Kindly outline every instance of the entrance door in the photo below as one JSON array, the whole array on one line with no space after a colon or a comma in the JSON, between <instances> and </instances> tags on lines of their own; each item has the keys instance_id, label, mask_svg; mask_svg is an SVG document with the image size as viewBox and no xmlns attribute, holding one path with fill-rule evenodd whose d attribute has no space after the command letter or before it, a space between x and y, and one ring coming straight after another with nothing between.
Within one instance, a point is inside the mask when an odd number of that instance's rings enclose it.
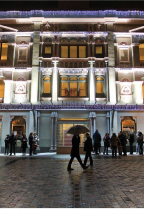
<instances>
[{"instance_id":1,"label":"entrance door","mask_svg":"<svg viewBox=\"0 0 144 209\"><path fill-rule=\"evenodd\" d=\"M127 116L123 117L123 119L121 121L121 130L126 133L127 139L128 137L131 132L135 133L135 128L136 126L135 121L132 116Z\"/></svg>"}]
</instances>

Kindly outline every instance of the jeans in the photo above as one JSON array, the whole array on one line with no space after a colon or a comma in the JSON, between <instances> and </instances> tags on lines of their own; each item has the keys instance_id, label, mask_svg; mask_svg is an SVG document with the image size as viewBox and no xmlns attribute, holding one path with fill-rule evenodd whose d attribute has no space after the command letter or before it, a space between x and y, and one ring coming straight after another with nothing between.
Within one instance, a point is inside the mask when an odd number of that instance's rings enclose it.
<instances>
[{"instance_id":1,"label":"jeans","mask_svg":"<svg viewBox=\"0 0 144 209\"><path fill-rule=\"evenodd\" d=\"M136 153L140 152L139 151L139 146L137 142L136 144Z\"/></svg>"}]
</instances>

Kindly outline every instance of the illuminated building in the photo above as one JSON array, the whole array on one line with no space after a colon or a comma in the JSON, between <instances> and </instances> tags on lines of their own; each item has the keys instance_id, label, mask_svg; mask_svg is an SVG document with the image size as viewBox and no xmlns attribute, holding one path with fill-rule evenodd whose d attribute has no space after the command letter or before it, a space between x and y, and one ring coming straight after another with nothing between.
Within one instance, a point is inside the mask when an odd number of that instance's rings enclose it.
<instances>
[{"instance_id":1,"label":"illuminated building","mask_svg":"<svg viewBox=\"0 0 144 209\"><path fill-rule=\"evenodd\" d=\"M58 153L69 153L70 147L71 136L66 134L66 130L74 124L83 124L89 127L92 135L98 127L103 139L106 132L111 134L115 132L116 134L121 130L129 132L139 130L143 131L144 117L143 107L144 90L144 11L118 11L114 10L98 11L39 11L27 11L20 12L16 11L0 12L0 102L0 117L1 151L4 152L4 140L5 136L13 131L18 134L26 133L27 137L30 132L36 131L40 139L40 146L41 152L46 152L50 150L57 150ZM81 145L83 145L84 136L81 136Z\"/></svg>"}]
</instances>

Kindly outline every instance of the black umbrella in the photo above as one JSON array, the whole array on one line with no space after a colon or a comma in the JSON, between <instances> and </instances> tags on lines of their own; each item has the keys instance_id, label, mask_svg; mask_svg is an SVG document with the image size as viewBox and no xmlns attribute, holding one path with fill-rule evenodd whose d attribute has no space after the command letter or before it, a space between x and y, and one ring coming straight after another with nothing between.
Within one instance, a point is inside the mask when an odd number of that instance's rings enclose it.
<instances>
[{"instance_id":1,"label":"black umbrella","mask_svg":"<svg viewBox=\"0 0 144 209\"><path fill-rule=\"evenodd\" d=\"M77 125L70 127L67 132L67 134L71 134L76 135L83 134L90 131L89 130L87 127L86 127L82 125Z\"/></svg>"}]
</instances>

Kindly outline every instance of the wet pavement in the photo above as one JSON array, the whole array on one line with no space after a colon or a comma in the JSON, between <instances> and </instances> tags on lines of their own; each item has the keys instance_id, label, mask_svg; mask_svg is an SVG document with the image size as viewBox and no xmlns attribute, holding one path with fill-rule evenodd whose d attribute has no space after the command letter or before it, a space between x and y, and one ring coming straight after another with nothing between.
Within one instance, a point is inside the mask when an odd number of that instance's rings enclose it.
<instances>
[{"instance_id":1,"label":"wet pavement","mask_svg":"<svg viewBox=\"0 0 144 209\"><path fill-rule=\"evenodd\" d=\"M98 156L93 155L94 165L90 167L85 171L80 167L79 163L75 160L72 165L73 171L69 172L67 170L67 165L70 158L69 155L43 154L39 154L31 157L27 156L22 156L17 154L16 156L8 156L0 155L0 207L3 208L75 208L117 208L137 207L144 208L144 156L137 155L129 156L131 155L112 158L111 155L107 156L102 155ZM84 155L80 156L84 159Z\"/></svg>"}]
</instances>

